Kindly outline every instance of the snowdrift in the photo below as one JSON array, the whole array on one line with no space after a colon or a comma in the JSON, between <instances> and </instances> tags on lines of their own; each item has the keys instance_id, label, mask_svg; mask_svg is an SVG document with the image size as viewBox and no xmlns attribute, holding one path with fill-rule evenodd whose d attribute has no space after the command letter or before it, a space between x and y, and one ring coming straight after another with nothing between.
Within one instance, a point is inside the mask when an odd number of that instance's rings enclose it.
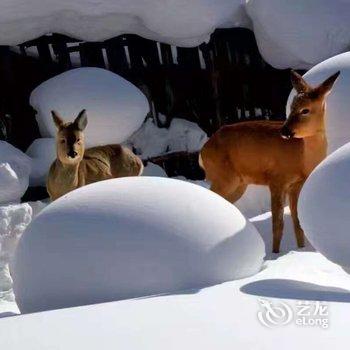
<instances>
[{"instance_id":1,"label":"snowdrift","mask_svg":"<svg viewBox=\"0 0 350 350\"><path fill-rule=\"evenodd\" d=\"M167 0L149 0L139 1L111 0L91 1L83 0L67 1L46 0L44 7L41 0L29 0L24 3L20 0L6 0L0 15L0 45L14 45L40 36L46 33L56 32L89 41L102 41L121 34L130 33L138 34L144 37L183 46L195 46L209 39L209 35L219 26L247 26L249 22L244 10L244 0L218 0L214 2L210 0L179 0L175 1Z\"/></svg>"},{"instance_id":2,"label":"snowdrift","mask_svg":"<svg viewBox=\"0 0 350 350\"><path fill-rule=\"evenodd\" d=\"M178 118L174 118L168 128L159 128L151 119L147 119L140 129L133 134L127 141L125 144L136 152L141 158L146 159L150 157L156 156L171 152L184 151L192 152L200 150L208 138L205 132L196 124L187 120Z\"/></svg>"},{"instance_id":3,"label":"snowdrift","mask_svg":"<svg viewBox=\"0 0 350 350\"><path fill-rule=\"evenodd\" d=\"M265 60L275 67L282 69L286 68L307 69L328 58L348 50L350 39L350 2L341 0L305 0L249 0L246 6L247 12L252 21L259 49Z\"/></svg>"},{"instance_id":4,"label":"snowdrift","mask_svg":"<svg viewBox=\"0 0 350 350\"><path fill-rule=\"evenodd\" d=\"M277 68L293 68L307 69L332 56L347 51L350 39L350 3L342 0L297 0L293 1L287 0L191 0L146 0L142 1L132 0L102 0L98 2L84 0L68 1L47 0L44 7L41 0L28 0L24 3L20 0L6 0L0 15L0 45L15 45L48 33L56 32L87 41L102 41L126 33L138 34L143 37L179 46L196 46L208 40L216 28L231 27L253 28L261 52L266 61Z\"/></svg>"},{"instance_id":5,"label":"snowdrift","mask_svg":"<svg viewBox=\"0 0 350 350\"><path fill-rule=\"evenodd\" d=\"M30 186L46 186L46 180L49 169L56 157L56 143L54 138L41 138L33 141L33 142L27 150L26 153L28 156L32 158L32 169L30 175L29 182Z\"/></svg>"},{"instance_id":6,"label":"snowdrift","mask_svg":"<svg viewBox=\"0 0 350 350\"><path fill-rule=\"evenodd\" d=\"M350 52L348 52L331 58L315 66L304 75L305 80L309 83L315 86L322 82L331 75L338 71L341 72L334 86L330 95L327 99L327 110L326 131L328 142L328 155L343 145L350 141L350 114L349 116L350 106L349 92L350 82ZM287 107L287 115L289 114L291 102L296 92L293 90L288 98Z\"/></svg>"},{"instance_id":7,"label":"snowdrift","mask_svg":"<svg viewBox=\"0 0 350 350\"><path fill-rule=\"evenodd\" d=\"M82 109L87 109L88 124L85 134L87 147L107 144L120 143L124 141L141 126L149 109L147 99L139 89L118 75L106 70L98 68L84 68L70 70L56 76L39 85L31 94L30 103L38 113L37 118L42 137L55 137L56 129L52 120L51 110L55 110L67 121L73 121Z\"/></svg>"},{"instance_id":8,"label":"snowdrift","mask_svg":"<svg viewBox=\"0 0 350 350\"><path fill-rule=\"evenodd\" d=\"M136 297L202 287L255 274L261 267L265 251L263 240L255 229L234 206L217 195L199 186L177 180L152 177L131 177L105 181L86 186L70 193L49 205L33 220L20 241L16 252L13 266L14 290L20 310L25 313Z\"/></svg>"},{"instance_id":9,"label":"snowdrift","mask_svg":"<svg viewBox=\"0 0 350 350\"><path fill-rule=\"evenodd\" d=\"M346 268L350 271L350 236L349 232L350 222L350 184L349 180L350 168L350 143L348 143L329 156L315 169L306 182L302 190L299 202L299 216L301 224L307 237L315 248L330 260Z\"/></svg>"},{"instance_id":10,"label":"snowdrift","mask_svg":"<svg viewBox=\"0 0 350 350\"><path fill-rule=\"evenodd\" d=\"M27 189L28 188L29 176L31 169L31 161L29 157L5 141L0 141L0 204L19 201Z\"/></svg>"}]
</instances>

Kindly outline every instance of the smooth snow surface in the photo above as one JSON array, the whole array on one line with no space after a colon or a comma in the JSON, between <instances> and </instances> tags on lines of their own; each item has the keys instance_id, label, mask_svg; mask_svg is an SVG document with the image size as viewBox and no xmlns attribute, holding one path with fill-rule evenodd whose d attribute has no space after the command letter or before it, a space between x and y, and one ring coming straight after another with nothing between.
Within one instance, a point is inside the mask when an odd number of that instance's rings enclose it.
<instances>
[{"instance_id":1,"label":"smooth snow surface","mask_svg":"<svg viewBox=\"0 0 350 350\"><path fill-rule=\"evenodd\" d=\"M350 52L348 52L331 58L317 65L308 71L304 76L305 80L312 85L316 86L321 83L327 78L336 72L341 71L340 75L334 85L331 93L327 99L327 110L326 131L328 143L328 155L343 145L350 141L350 118L349 114L350 108L349 90L350 82ZM291 101L295 94L293 89L287 101L287 115L289 114Z\"/></svg>"},{"instance_id":2,"label":"smooth snow surface","mask_svg":"<svg viewBox=\"0 0 350 350\"><path fill-rule=\"evenodd\" d=\"M29 176L31 169L31 162L30 158L10 144L4 141L0 141L0 204L12 202L18 202L27 189L28 188Z\"/></svg>"},{"instance_id":3,"label":"smooth snow surface","mask_svg":"<svg viewBox=\"0 0 350 350\"><path fill-rule=\"evenodd\" d=\"M205 132L196 124L184 119L174 118L168 128L159 128L151 119L147 119L140 129L136 132L127 140L126 145L135 151L143 159L168 153L180 151L186 151L190 152L199 151L207 140L208 138Z\"/></svg>"},{"instance_id":4,"label":"smooth snow surface","mask_svg":"<svg viewBox=\"0 0 350 350\"><path fill-rule=\"evenodd\" d=\"M0 346L7 350L38 349L63 349L82 348L86 350L101 349L101 344L122 349L148 349L159 350L163 349L242 350L252 349L267 350L283 348L287 350L304 349L343 349L350 341L349 326L350 302L350 277L338 266L330 262L318 253L298 253L294 252L274 261L269 261L261 272L251 277L225 283L200 290L189 290L174 294L108 303L0 319ZM304 317L300 315L302 310L312 316L303 316L307 319L323 318L328 322L328 329L318 325L297 325L295 320ZM258 312L266 317L276 315L276 325L264 326L258 319ZM280 315L285 309L284 305L288 305L292 312L292 317L288 324L281 324L287 319ZM323 300L322 306L327 314L320 315L321 311L313 315L318 300ZM275 314L268 313L268 309L262 306L262 301L270 304Z\"/></svg>"},{"instance_id":5,"label":"smooth snow surface","mask_svg":"<svg viewBox=\"0 0 350 350\"><path fill-rule=\"evenodd\" d=\"M326 256L330 260L350 270L350 235L349 231L350 223L350 204L349 200L350 196L350 185L349 181L350 167L350 143L348 143L326 158L314 171L308 179L302 190L299 205L299 215L302 226L308 238L316 249Z\"/></svg>"},{"instance_id":6,"label":"smooth snow surface","mask_svg":"<svg viewBox=\"0 0 350 350\"><path fill-rule=\"evenodd\" d=\"M248 0L246 8L253 24L255 34L260 51L265 60L275 67L282 69L286 68L307 69L326 59L349 49L350 35L350 2L342 0L271 0Z\"/></svg>"},{"instance_id":7,"label":"smooth snow surface","mask_svg":"<svg viewBox=\"0 0 350 350\"><path fill-rule=\"evenodd\" d=\"M57 32L88 41L102 41L121 34L130 33L138 34L147 38L167 42L181 46L195 46L209 39L210 34L219 26L246 26L250 24L244 9L245 0L190 0L145 0L141 1L133 0L105 0L95 1L87 0L63 1L47 0L44 5L41 0L28 0L24 2L20 0L3 0L0 18L0 45L14 45L40 36L46 33Z\"/></svg>"},{"instance_id":8,"label":"smooth snow surface","mask_svg":"<svg viewBox=\"0 0 350 350\"><path fill-rule=\"evenodd\" d=\"M252 275L260 270L265 253L263 240L255 229L234 206L217 195L201 187L179 180L151 177L128 177L100 182L83 187L66 195L45 208L29 226L19 243L13 265L14 290L20 310L25 313L143 296L206 286Z\"/></svg>"},{"instance_id":9,"label":"smooth snow surface","mask_svg":"<svg viewBox=\"0 0 350 350\"><path fill-rule=\"evenodd\" d=\"M34 140L26 152L27 155L32 158L32 169L30 174L29 181L30 186L46 186L46 178L50 167L56 157L56 143L54 138L40 138L35 140Z\"/></svg>"},{"instance_id":10,"label":"smooth snow surface","mask_svg":"<svg viewBox=\"0 0 350 350\"><path fill-rule=\"evenodd\" d=\"M51 117L51 110L55 110L67 121L73 121L82 109L87 109L88 125L85 131L85 138L87 147L108 144L120 143L124 141L141 126L149 110L149 106L146 98L140 90L123 78L107 70L99 68L90 68L85 67L71 70L56 76L39 85L31 94L30 103L38 113L37 118L42 137L55 137L56 129Z\"/></svg>"}]
</instances>

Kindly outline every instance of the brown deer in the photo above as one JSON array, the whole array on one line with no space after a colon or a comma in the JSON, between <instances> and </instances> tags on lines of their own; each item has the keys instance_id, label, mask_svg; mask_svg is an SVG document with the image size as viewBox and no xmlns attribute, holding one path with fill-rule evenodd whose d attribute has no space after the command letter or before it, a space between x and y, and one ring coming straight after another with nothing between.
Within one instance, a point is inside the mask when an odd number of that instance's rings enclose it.
<instances>
[{"instance_id":1,"label":"brown deer","mask_svg":"<svg viewBox=\"0 0 350 350\"><path fill-rule=\"evenodd\" d=\"M268 185L271 193L271 205L273 229L273 253L279 252L283 231L283 211L286 195L289 195L289 204L298 247L304 247L304 233L299 222L297 210L298 196L305 181L313 169L326 157L327 141L325 129L326 97L330 92L340 72L335 73L317 87L311 87L297 72L291 71L291 78L292 84L297 93L292 102L290 114L285 122L271 121L250 121L222 127L211 137L203 147L200 154L199 161L206 174L206 178L211 182L211 190L233 203L241 197L249 184Z\"/></svg>"},{"instance_id":2,"label":"brown deer","mask_svg":"<svg viewBox=\"0 0 350 350\"><path fill-rule=\"evenodd\" d=\"M57 158L50 167L47 183L47 189L51 199L54 200L75 189L91 183L103 180L120 177L141 175L143 168L143 163L132 151L118 144L101 146L88 149L85 150L84 134L83 132L87 125L87 118L86 111L82 110L73 122L64 122L57 112L52 111L53 120L57 128L56 142Z\"/></svg>"}]
</instances>

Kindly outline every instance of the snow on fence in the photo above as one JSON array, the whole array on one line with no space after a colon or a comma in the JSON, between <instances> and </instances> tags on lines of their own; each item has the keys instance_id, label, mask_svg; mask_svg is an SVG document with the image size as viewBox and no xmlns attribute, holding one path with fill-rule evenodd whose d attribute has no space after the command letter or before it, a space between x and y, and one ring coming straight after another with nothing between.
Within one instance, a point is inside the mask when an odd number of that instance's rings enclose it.
<instances>
[{"instance_id":1,"label":"snow on fence","mask_svg":"<svg viewBox=\"0 0 350 350\"><path fill-rule=\"evenodd\" d=\"M193 48L182 48L142 38L136 35L128 34L101 42L82 42L57 34L48 35L22 44L16 48L0 47L0 82L7 87L3 101L5 112L12 116L12 132L10 141L22 149L26 148L38 133L28 101L30 91L43 81L57 74L77 66L90 66L106 68L122 76L140 88L148 97L152 114L159 126L168 126L174 117L181 117L196 122L210 135L222 125L252 118L283 118L285 113L285 104L290 88L289 71L274 69L263 60L258 50L253 32L242 28L216 30L209 42Z\"/></svg>"}]
</instances>

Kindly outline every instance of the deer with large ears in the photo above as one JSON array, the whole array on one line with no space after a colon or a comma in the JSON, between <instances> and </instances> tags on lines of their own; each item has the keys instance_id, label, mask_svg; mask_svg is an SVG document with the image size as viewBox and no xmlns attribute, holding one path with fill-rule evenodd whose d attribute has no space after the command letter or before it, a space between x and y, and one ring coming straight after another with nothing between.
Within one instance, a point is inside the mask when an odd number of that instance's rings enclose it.
<instances>
[{"instance_id":1,"label":"deer with large ears","mask_svg":"<svg viewBox=\"0 0 350 350\"><path fill-rule=\"evenodd\" d=\"M103 180L120 177L141 175L143 168L142 161L130 150L118 144L101 146L88 149L85 150L84 130L87 125L87 118L86 111L82 110L73 122L64 122L57 112L52 111L53 120L57 128L56 143L57 157L51 166L47 181L47 189L51 199L54 200L75 189L91 183Z\"/></svg>"},{"instance_id":2,"label":"deer with large ears","mask_svg":"<svg viewBox=\"0 0 350 350\"><path fill-rule=\"evenodd\" d=\"M273 229L273 252L279 253L283 230L283 208L287 194L298 247L304 247L304 234L299 222L297 210L297 204L300 191L305 181L313 169L326 157L327 147L327 141L325 127L326 99L332 88L340 72L335 73L318 86L312 88L298 73L291 71L291 78L292 84L297 93L292 102L290 114L285 122L265 121L249 121L223 127L208 140L201 151L199 161L206 174L206 178L211 182L211 189L232 203L238 200L243 194L249 184L265 185L269 187L271 194L271 205Z\"/></svg>"}]
</instances>

